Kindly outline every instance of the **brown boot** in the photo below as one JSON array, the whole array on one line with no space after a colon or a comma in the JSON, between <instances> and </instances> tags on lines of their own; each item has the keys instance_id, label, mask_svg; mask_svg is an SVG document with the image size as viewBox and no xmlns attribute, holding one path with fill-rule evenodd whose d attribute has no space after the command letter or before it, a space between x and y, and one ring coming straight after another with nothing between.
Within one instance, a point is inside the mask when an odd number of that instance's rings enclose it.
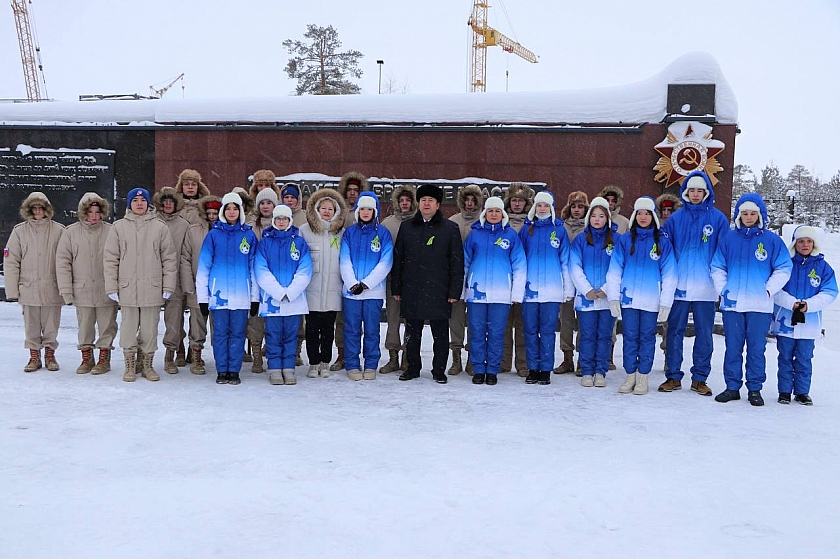
<instances>
[{"instance_id":1,"label":"brown boot","mask_svg":"<svg viewBox=\"0 0 840 559\"><path fill-rule=\"evenodd\" d=\"M30 349L30 358L28 362L24 368L24 372L28 373L37 371L42 367L42 363L41 359L40 350Z\"/></svg>"},{"instance_id":2,"label":"brown boot","mask_svg":"<svg viewBox=\"0 0 840 559\"><path fill-rule=\"evenodd\" d=\"M164 371L169 374L178 374L178 368L174 362L175 356L175 350L170 349L166 349L164 359Z\"/></svg>"},{"instance_id":3,"label":"brown boot","mask_svg":"<svg viewBox=\"0 0 840 559\"><path fill-rule=\"evenodd\" d=\"M712 396L712 392L711 390L704 381L692 381L691 386L691 390L703 396Z\"/></svg>"},{"instance_id":4,"label":"brown boot","mask_svg":"<svg viewBox=\"0 0 840 559\"><path fill-rule=\"evenodd\" d=\"M183 340L182 340L177 350L175 358L174 363L176 367L185 367L187 364L185 348Z\"/></svg>"},{"instance_id":5,"label":"brown boot","mask_svg":"<svg viewBox=\"0 0 840 559\"><path fill-rule=\"evenodd\" d=\"M400 370L399 358L399 354L398 350L389 350L389 360L384 366L379 369L379 374L388 374Z\"/></svg>"},{"instance_id":6,"label":"brown boot","mask_svg":"<svg viewBox=\"0 0 840 559\"><path fill-rule=\"evenodd\" d=\"M682 388L680 380L674 379L669 378L659 385L658 390L660 392L671 392L679 390ZM711 391L709 391L709 395L711 395Z\"/></svg>"},{"instance_id":7,"label":"brown boot","mask_svg":"<svg viewBox=\"0 0 840 559\"><path fill-rule=\"evenodd\" d=\"M574 371L575 367L572 350L564 350L563 352L564 358L563 362L556 368L552 371L556 374L562 374L569 373Z\"/></svg>"},{"instance_id":8,"label":"brown boot","mask_svg":"<svg viewBox=\"0 0 840 559\"><path fill-rule=\"evenodd\" d=\"M329 368L331 372L339 371L345 368L344 353L344 348L342 347L337 349L337 356L335 361Z\"/></svg>"},{"instance_id":9,"label":"brown boot","mask_svg":"<svg viewBox=\"0 0 840 559\"><path fill-rule=\"evenodd\" d=\"M136 380L137 352L130 350L124 350L125 370L123 376L123 381L128 382L133 382Z\"/></svg>"},{"instance_id":10,"label":"brown boot","mask_svg":"<svg viewBox=\"0 0 840 559\"><path fill-rule=\"evenodd\" d=\"M197 375L203 375L206 373L205 364L202 357L202 349L200 348L192 347L190 353L192 357L192 362L190 368L191 373Z\"/></svg>"},{"instance_id":11,"label":"brown boot","mask_svg":"<svg viewBox=\"0 0 840 559\"><path fill-rule=\"evenodd\" d=\"M408 362L407 353L404 349L401 354L400 366L400 370L404 372L408 370Z\"/></svg>"},{"instance_id":12,"label":"brown boot","mask_svg":"<svg viewBox=\"0 0 840 559\"><path fill-rule=\"evenodd\" d=\"M60 367L58 363L55 358L55 354L53 348L45 348L44 357L45 365L48 371L58 371Z\"/></svg>"},{"instance_id":13,"label":"brown boot","mask_svg":"<svg viewBox=\"0 0 840 559\"><path fill-rule=\"evenodd\" d=\"M253 358L251 354L251 348L252 346L250 340L246 339L245 356L244 354L243 362L252 362Z\"/></svg>"},{"instance_id":14,"label":"brown boot","mask_svg":"<svg viewBox=\"0 0 840 559\"><path fill-rule=\"evenodd\" d=\"M76 372L78 374L86 374L92 371L92 370L95 365L95 361L93 353L93 348L89 347L80 349L82 356L82 360L81 364L77 367Z\"/></svg>"},{"instance_id":15,"label":"brown boot","mask_svg":"<svg viewBox=\"0 0 840 559\"><path fill-rule=\"evenodd\" d=\"M469 357L469 352L467 352L465 371L468 375L473 376L474 374L473 367L471 361Z\"/></svg>"},{"instance_id":16,"label":"brown boot","mask_svg":"<svg viewBox=\"0 0 840 559\"><path fill-rule=\"evenodd\" d=\"M143 354L143 369L141 374L148 380L155 382L160 380L158 373L154 370L153 365L154 353L149 353L147 354Z\"/></svg>"},{"instance_id":17,"label":"brown boot","mask_svg":"<svg viewBox=\"0 0 840 559\"><path fill-rule=\"evenodd\" d=\"M261 342L251 343L251 350L253 358L252 367L252 373L262 373L264 372L262 356L262 346Z\"/></svg>"},{"instance_id":18,"label":"brown boot","mask_svg":"<svg viewBox=\"0 0 840 559\"><path fill-rule=\"evenodd\" d=\"M97 363L91 371L91 374L96 375L105 373L111 371L110 363L111 349L99 349L99 359Z\"/></svg>"},{"instance_id":19,"label":"brown boot","mask_svg":"<svg viewBox=\"0 0 840 559\"><path fill-rule=\"evenodd\" d=\"M458 349L453 349L451 353L452 353L452 364L447 373L454 376L460 374L463 370L463 366L461 358L461 351Z\"/></svg>"},{"instance_id":20,"label":"brown boot","mask_svg":"<svg viewBox=\"0 0 840 559\"><path fill-rule=\"evenodd\" d=\"M303 340L298 338L296 353L295 365L297 366L301 366L304 364L302 359L301 356Z\"/></svg>"},{"instance_id":21,"label":"brown boot","mask_svg":"<svg viewBox=\"0 0 840 559\"><path fill-rule=\"evenodd\" d=\"M616 366L614 363L613 352L614 354L614 343L611 348L611 352L609 362L609 370L616 370Z\"/></svg>"}]
</instances>

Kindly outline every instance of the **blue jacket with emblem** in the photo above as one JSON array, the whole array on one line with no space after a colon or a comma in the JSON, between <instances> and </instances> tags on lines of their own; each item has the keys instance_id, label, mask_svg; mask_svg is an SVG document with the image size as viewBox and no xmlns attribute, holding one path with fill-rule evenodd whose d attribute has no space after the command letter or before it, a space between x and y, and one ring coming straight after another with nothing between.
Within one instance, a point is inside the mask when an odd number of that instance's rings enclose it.
<instances>
[{"instance_id":1,"label":"blue jacket with emblem","mask_svg":"<svg viewBox=\"0 0 840 559\"><path fill-rule=\"evenodd\" d=\"M471 226L471 232L464 244L464 258L465 280L464 301L476 303L501 303L506 304L523 302L527 271L526 257L518 235L514 229L505 223L492 224L480 219Z\"/></svg>"},{"instance_id":2,"label":"blue jacket with emblem","mask_svg":"<svg viewBox=\"0 0 840 559\"><path fill-rule=\"evenodd\" d=\"M690 301L716 301L718 296L710 272L710 264L720 241L730 228L728 219L721 211L714 207L714 190L708 176L702 172L693 172L686 177L681 186L680 195L684 206L675 212L662 226L662 234L667 236L672 246L676 262L678 277L674 299ZM686 186L691 176L700 176L705 180L709 193L708 198L699 204L692 204L688 201Z\"/></svg>"},{"instance_id":3,"label":"blue jacket with emblem","mask_svg":"<svg viewBox=\"0 0 840 559\"><path fill-rule=\"evenodd\" d=\"M619 301L622 307L657 313L661 307L672 307L677 280L676 264L670 242L664 235L660 235L657 252L653 226L645 229L631 226L631 230L618 239L607 274L606 291L609 301ZM633 245L633 233L634 228L636 232L635 245Z\"/></svg>"},{"instance_id":4,"label":"blue jacket with emblem","mask_svg":"<svg viewBox=\"0 0 840 559\"><path fill-rule=\"evenodd\" d=\"M575 310L582 311L609 310L609 305L606 298L602 298L591 301L584 296L590 291L604 288L611 257L614 252L614 245L621 236L617 231L617 225L612 226L613 243L607 245L606 240L607 227L597 229L588 224L584 229L571 243L569 265L570 274L577 293L575 297ZM587 233L591 233L592 245L587 242Z\"/></svg>"},{"instance_id":5,"label":"blue jacket with emblem","mask_svg":"<svg viewBox=\"0 0 840 559\"><path fill-rule=\"evenodd\" d=\"M542 220L535 216L533 220L527 218L518 234L527 259L527 272L525 288L524 302L562 302L574 296L574 289L568 269L570 243L562 220L548 216Z\"/></svg>"},{"instance_id":6,"label":"blue jacket with emblem","mask_svg":"<svg viewBox=\"0 0 840 559\"><path fill-rule=\"evenodd\" d=\"M838 297L838 287L834 271L821 254L804 257L796 252L792 258L793 268L790 278L782 290L775 295L773 321L770 329L772 334L799 339L819 339L822 334L822 311ZM802 301L808 303L804 322L791 327L792 310L794 303Z\"/></svg>"},{"instance_id":7,"label":"blue jacket with emblem","mask_svg":"<svg viewBox=\"0 0 840 559\"><path fill-rule=\"evenodd\" d=\"M211 310L249 310L251 302L259 302L259 291L254 274L254 262L256 254L257 240L251 226L241 223L230 225L221 220L216 221L204 240L200 253L196 275L196 294L198 303L208 303Z\"/></svg>"},{"instance_id":8,"label":"blue jacket with emblem","mask_svg":"<svg viewBox=\"0 0 840 559\"><path fill-rule=\"evenodd\" d=\"M784 242L776 233L766 229L767 219L766 205L758 193L748 193L741 196L736 205L733 215L738 216L741 204L748 201L755 203L760 209L760 223L753 227L744 227L736 220L735 228L727 232L720 242L711 264L711 272L716 290L721 297L720 309L724 311L773 313L773 296L782 289L789 279L792 268L791 258Z\"/></svg>"},{"instance_id":9,"label":"blue jacket with emblem","mask_svg":"<svg viewBox=\"0 0 840 559\"><path fill-rule=\"evenodd\" d=\"M306 291L312 276L312 261L307 243L301 235L297 227L291 226L287 231L281 231L272 226L265 229L258 247L255 262L255 277L260 289L260 316L291 316L308 314Z\"/></svg>"},{"instance_id":10,"label":"blue jacket with emblem","mask_svg":"<svg viewBox=\"0 0 840 559\"><path fill-rule=\"evenodd\" d=\"M380 207L378 198L373 192L365 191L359 195L359 201L364 197L372 197L376 202L376 213L370 223L364 224L357 220L346 229L342 238L339 257L341 275L343 282L342 297L356 300L379 299L384 301L386 294L386 279L391 270L393 262L393 244L391 235L387 228L379 223ZM360 282L369 287L357 296L350 293L349 288Z\"/></svg>"}]
</instances>

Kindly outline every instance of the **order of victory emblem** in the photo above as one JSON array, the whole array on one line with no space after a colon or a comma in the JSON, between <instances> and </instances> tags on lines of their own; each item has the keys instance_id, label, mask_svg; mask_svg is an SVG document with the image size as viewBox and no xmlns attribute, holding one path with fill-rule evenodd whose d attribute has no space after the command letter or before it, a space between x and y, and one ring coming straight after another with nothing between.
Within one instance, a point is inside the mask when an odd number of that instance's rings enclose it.
<instances>
[{"instance_id":1,"label":"order of victory emblem","mask_svg":"<svg viewBox=\"0 0 840 559\"><path fill-rule=\"evenodd\" d=\"M654 180L661 183L665 183L665 189L695 171L704 171L709 177L714 187L719 182L714 174L723 170L715 157L725 149L725 144L718 140L712 139L712 127L702 123L693 122L678 122L670 125L665 140L653 147L660 155L659 160L653 169L656 173Z\"/></svg>"}]
</instances>

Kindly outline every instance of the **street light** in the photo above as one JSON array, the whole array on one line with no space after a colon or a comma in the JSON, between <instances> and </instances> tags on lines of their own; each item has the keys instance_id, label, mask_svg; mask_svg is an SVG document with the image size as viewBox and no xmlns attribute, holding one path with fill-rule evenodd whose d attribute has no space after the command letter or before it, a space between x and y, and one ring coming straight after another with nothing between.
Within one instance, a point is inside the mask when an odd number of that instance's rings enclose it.
<instances>
[{"instance_id":1,"label":"street light","mask_svg":"<svg viewBox=\"0 0 840 559\"><path fill-rule=\"evenodd\" d=\"M385 61L380 59L375 62L378 64L379 70L379 86L378 93L381 94L381 85L382 67Z\"/></svg>"}]
</instances>

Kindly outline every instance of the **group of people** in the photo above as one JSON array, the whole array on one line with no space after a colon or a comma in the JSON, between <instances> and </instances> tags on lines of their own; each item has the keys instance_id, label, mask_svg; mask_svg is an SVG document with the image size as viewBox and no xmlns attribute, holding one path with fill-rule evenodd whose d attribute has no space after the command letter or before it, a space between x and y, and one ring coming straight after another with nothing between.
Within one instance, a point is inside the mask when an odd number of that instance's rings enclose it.
<instances>
[{"instance_id":1,"label":"group of people","mask_svg":"<svg viewBox=\"0 0 840 559\"><path fill-rule=\"evenodd\" d=\"M141 187L128 192L126 215L110 225L108 202L94 193L85 194L78 206L78 222L65 228L52 220L53 208L44 193L32 192L20 207L24 222L15 227L4 252L7 298L21 303L30 358L25 372L41 369L59 370L55 356L61 304L75 304L79 326L80 374L108 372L120 308L119 342L125 357L124 381L160 379L153 366L161 308L164 315L164 372L173 373L189 363L193 374L205 374L204 350L209 316L217 384L239 384L243 362L250 359L253 372L263 372L263 354L271 385L294 385L305 340L309 378L324 378L343 368L351 380L362 381L399 370L401 382L420 377L423 324L429 322L433 339L432 378L441 384L466 369L475 384L497 385L498 374L515 369L527 384L550 385L552 373L577 373L583 387L605 387L613 362L617 318L622 322L624 378L618 392L646 395L655 352L657 326L663 327L666 379L657 390L670 393L682 388L684 339L690 312L695 333L691 364L691 391L709 397L715 312L722 311L726 345L723 370L726 388L714 398L721 403L739 399L745 371L749 403L762 406L767 332L777 335L779 402L808 404L814 341L821 333L821 311L838 296L834 273L819 251L818 231L806 225L796 228L789 246L768 228L765 202L754 192L740 197L733 212L734 228L714 204L714 190L707 174L693 172L682 181L679 196L639 197L628 220L620 214L624 192L610 184L591 200L584 192L572 192L558 213L553 194L513 182L505 192L488 192L473 184L458 192L458 213L447 220L440 210L444 192L436 184L400 185L391 194L391 214L383 219L380 202L364 175L354 172L343 175L337 189L321 188L303 205L298 184L278 185L271 170L256 171L249 192L239 187L219 198L211 194L197 171L185 169L174 188L164 186L153 196ZM380 314L386 308L388 361L380 368ZM563 362L555 369L557 318ZM189 336L184 328L185 309L189 316ZM333 342L339 355L331 366Z\"/></svg>"}]
</instances>

